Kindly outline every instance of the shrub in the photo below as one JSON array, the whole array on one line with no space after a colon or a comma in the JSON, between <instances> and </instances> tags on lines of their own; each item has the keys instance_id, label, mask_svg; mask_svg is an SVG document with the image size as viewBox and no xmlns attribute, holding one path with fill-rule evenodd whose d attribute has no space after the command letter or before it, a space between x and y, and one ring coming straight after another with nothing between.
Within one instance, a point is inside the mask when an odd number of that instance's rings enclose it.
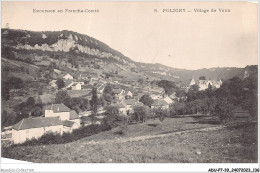
<instances>
[{"instance_id":1,"label":"shrub","mask_svg":"<svg viewBox=\"0 0 260 173\"><path fill-rule=\"evenodd\" d=\"M120 116L119 109L117 106L108 106L106 107L105 108L106 112L105 113L106 117L105 120L106 124L112 128L118 126L118 122L120 122L122 120Z\"/></svg>"},{"instance_id":2,"label":"shrub","mask_svg":"<svg viewBox=\"0 0 260 173\"><path fill-rule=\"evenodd\" d=\"M212 112L213 116L215 116L219 117L220 120L225 123L228 119L232 117L233 113L234 106L231 101L230 101L226 98L222 98L218 99L215 109Z\"/></svg>"},{"instance_id":3,"label":"shrub","mask_svg":"<svg viewBox=\"0 0 260 173\"><path fill-rule=\"evenodd\" d=\"M133 109L132 119L138 122L145 122L147 118L149 112L149 108L145 106L134 106Z\"/></svg>"},{"instance_id":4,"label":"shrub","mask_svg":"<svg viewBox=\"0 0 260 173\"><path fill-rule=\"evenodd\" d=\"M187 109L186 111L187 108L185 103L181 102L177 102L175 103L170 105L169 112L169 114L170 116L183 115L187 113Z\"/></svg>"},{"instance_id":5,"label":"shrub","mask_svg":"<svg viewBox=\"0 0 260 173\"><path fill-rule=\"evenodd\" d=\"M163 121L168 115L168 111L164 109L163 109L160 107L156 108L155 107L152 111L154 115L154 117L159 118L160 121Z\"/></svg>"}]
</instances>

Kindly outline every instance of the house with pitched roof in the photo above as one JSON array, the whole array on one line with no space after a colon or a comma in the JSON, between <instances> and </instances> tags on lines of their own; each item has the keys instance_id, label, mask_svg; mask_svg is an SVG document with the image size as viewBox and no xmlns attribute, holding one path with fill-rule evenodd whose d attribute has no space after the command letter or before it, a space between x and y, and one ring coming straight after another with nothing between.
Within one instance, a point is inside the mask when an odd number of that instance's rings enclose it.
<instances>
[{"instance_id":1,"label":"house with pitched roof","mask_svg":"<svg viewBox=\"0 0 260 173\"><path fill-rule=\"evenodd\" d=\"M62 75L62 78L66 80L73 79L73 76L68 73L64 75Z\"/></svg>"},{"instance_id":2,"label":"house with pitched roof","mask_svg":"<svg viewBox=\"0 0 260 173\"><path fill-rule=\"evenodd\" d=\"M49 86L52 88L58 88L57 83L56 85L57 80L53 80L49 82Z\"/></svg>"},{"instance_id":3,"label":"house with pitched roof","mask_svg":"<svg viewBox=\"0 0 260 173\"><path fill-rule=\"evenodd\" d=\"M199 87L200 92L201 90L205 90L209 88L209 86L212 86L214 88L221 88L219 87L223 84L222 83L221 79L217 80L199 80L197 83L194 79L193 77L190 83L190 86L195 85L197 84Z\"/></svg>"},{"instance_id":4,"label":"house with pitched roof","mask_svg":"<svg viewBox=\"0 0 260 173\"><path fill-rule=\"evenodd\" d=\"M78 78L78 79L82 79L87 80L89 77L89 75L84 73L82 74L80 74Z\"/></svg>"},{"instance_id":5,"label":"house with pitched roof","mask_svg":"<svg viewBox=\"0 0 260 173\"><path fill-rule=\"evenodd\" d=\"M135 99L127 99L124 101L126 105L126 111L132 112L134 105L136 105L139 101Z\"/></svg>"},{"instance_id":6,"label":"house with pitched roof","mask_svg":"<svg viewBox=\"0 0 260 173\"><path fill-rule=\"evenodd\" d=\"M12 133L12 137L14 144L17 144L26 142L28 140L35 139L39 138L45 134L50 133L54 133L62 135L63 131L63 123L60 119L60 117L56 116L58 117L37 117L33 118L31 117L23 119L13 126Z\"/></svg>"},{"instance_id":7,"label":"house with pitched roof","mask_svg":"<svg viewBox=\"0 0 260 173\"><path fill-rule=\"evenodd\" d=\"M126 98L132 98L133 96L133 92L130 90L126 90L125 92Z\"/></svg>"},{"instance_id":8,"label":"house with pitched roof","mask_svg":"<svg viewBox=\"0 0 260 173\"><path fill-rule=\"evenodd\" d=\"M167 96L162 99L168 103L168 104L172 104L174 101L168 96Z\"/></svg>"},{"instance_id":9,"label":"house with pitched roof","mask_svg":"<svg viewBox=\"0 0 260 173\"><path fill-rule=\"evenodd\" d=\"M80 127L80 118L78 114L73 110L69 109L68 107L63 104L54 104L47 106L45 109L45 117L60 117L60 119L63 123L64 128L63 131L66 132L71 132L75 129L76 129Z\"/></svg>"},{"instance_id":10,"label":"house with pitched roof","mask_svg":"<svg viewBox=\"0 0 260 173\"><path fill-rule=\"evenodd\" d=\"M54 104L47 106L45 109L45 117L58 117L56 116L60 117L61 121L69 120L70 118L70 111L71 111L68 107L63 104Z\"/></svg>"},{"instance_id":11,"label":"house with pitched roof","mask_svg":"<svg viewBox=\"0 0 260 173\"><path fill-rule=\"evenodd\" d=\"M125 91L122 89L114 89L113 91L115 95L116 96L117 96L119 100L122 100L124 97Z\"/></svg>"},{"instance_id":12,"label":"house with pitched roof","mask_svg":"<svg viewBox=\"0 0 260 173\"><path fill-rule=\"evenodd\" d=\"M100 94L103 94L104 89L106 85L102 85L97 88L97 92Z\"/></svg>"},{"instance_id":13,"label":"house with pitched roof","mask_svg":"<svg viewBox=\"0 0 260 173\"><path fill-rule=\"evenodd\" d=\"M72 90L81 90L81 83L78 83L76 82L72 84L71 87Z\"/></svg>"},{"instance_id":14,"label":"house with pitched roof","mask_svg":"<svg viewBox=\"0 0 260 173\"><path fill-rule=\"evenodd\" d=\"M169 107L169 105L165 100L161 99L157 99L159 100L155 100L153 104L152 102L151 108L153 109L154 108L162 107L164 109L168 109Z\"/></svg>"}]
</instances>

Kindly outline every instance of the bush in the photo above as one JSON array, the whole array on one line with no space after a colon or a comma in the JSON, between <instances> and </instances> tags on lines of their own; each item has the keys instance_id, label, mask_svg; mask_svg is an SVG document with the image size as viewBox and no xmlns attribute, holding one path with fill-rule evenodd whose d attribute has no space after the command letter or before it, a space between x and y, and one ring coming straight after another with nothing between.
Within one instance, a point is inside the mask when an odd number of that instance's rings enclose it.
<instances>
[{"instance_id":1,"label":"bush","mask_svg":"<svg viewBox=\"0 0 260 173\"><path fill-rule=\"evenodd\" d=\"M154 116L154 120L155 118L159 118L160 121L163 121L168 115L168 111L164 109L163 109L160 107L156 108L155 107L152 111Z\"/></svg>"},{"instance_id":2,"label":"bush","mask_svg":"<svg viewBox=\"0 0 260 173\"><path fill-rule=\"evenodd\" d=\"M225 123L226 121L232 117L233 113L234 106L231 101L226 98L222 98L218 99L216 106L212 113L213 113L213 116L215 116L219 117L220 120Z\"/></svg>"},{"instance_id":3,"label":"bush","mask_svg":"<svg viewBox=\"0 0 260 173\"><path fill-rule=\"evenodd\" d=\"M148 116L149 110L149 108L145 106L134 106L133 109L133 113L131 119L135 120L137 122L145 122Z\"/></svg>"},{"instance_id":4,"label":"bush","mask_svg":"<svg viewBox=\"0 0 260 173\"><path fill-rule=\"evenodd\" d=\"M186 111L187 108L185 103L181 102L177 102L175 103L170 105L169 112L169 114L170 116L183 115L187 113L187 109Z\"/></svg>"},{"instance_id":5,"label":"bush","mask_svg":"<svg viewBox=\"0 0 260 173\"><path fill-rule=\"evenodd\" d=\"M118 126L119 122L123 120L122 119L120 115L119 108L116 106L109 106L105 107L106 112L105 113L106 116L105 121L106 125L110 126L112 128Z\"/></svg>"}]
</instances>

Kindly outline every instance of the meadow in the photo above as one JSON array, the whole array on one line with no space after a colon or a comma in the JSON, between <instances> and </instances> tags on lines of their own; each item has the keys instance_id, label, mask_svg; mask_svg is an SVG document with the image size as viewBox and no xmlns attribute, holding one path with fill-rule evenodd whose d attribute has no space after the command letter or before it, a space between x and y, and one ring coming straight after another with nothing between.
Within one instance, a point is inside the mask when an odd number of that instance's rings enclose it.
<instances>
[{"instance_id":1,"label":"meadow","mask_svg":"<svg viewBox=\"0 0 260 173\"><path fill-rule=\"evenodd\" d=\"M18 146L7 148L2 148L2 157L5 157L39 163L141 163L230 163L256 163L258 158L257 155L257 123L248 122L238 125L228 127L224 127L216 122L207 117L181 117L177 118L167 118L162 123L158 120L150 120L142 124L136 124L128 125L126 134L117 134L121 127L116 128L72 142L64 144L57 144L33 146ZM214 127L223 127L218 130L210 131L196 131L196 129L206 129ZM150 138L141 139L146 136L154 136ZM171 135L180 131L184 132L179 134ZM137 140L127 140L131 138Z\"/></svg>"}]
</instances>

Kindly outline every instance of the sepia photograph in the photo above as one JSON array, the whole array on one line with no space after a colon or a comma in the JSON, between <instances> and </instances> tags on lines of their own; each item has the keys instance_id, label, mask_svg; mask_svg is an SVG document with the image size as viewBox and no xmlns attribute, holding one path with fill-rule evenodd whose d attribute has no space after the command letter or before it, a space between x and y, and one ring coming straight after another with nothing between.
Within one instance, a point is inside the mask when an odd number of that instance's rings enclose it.
<instances>
[{"instance_id":1,"label":"sepia photograph","mask_svg":"<svg viewBox=\"0 0 260 173\"><path fill-rule=\"evenodd\" d=\"M67 165L78 163L107 163L111 166L120 163L131 163L128 167L137 163L170 163L187 171L196 171L196 168L187 170L192 164L210 165L202 171L209 172L259 172L258 155L258 3L243 1L188 2L166 1L143 2L131 1L100 2L96 1L59 1L55 2L1 1L1 8L1 167L1 172L34 172L52 168L33 168L33 164L57 163ZM28 163L32 163L29 168L21 165ZM225 166L213 166L216 162ZM248 166L237 165L246 162ZM233 167L224 164L238 164ZM11 167L17 163L21 166ZM133 171L127 168L123 171ZM188 164L186 168L181 164ZM166 169L173 172L177 170Z\"/></svg>"}]
</instances>

